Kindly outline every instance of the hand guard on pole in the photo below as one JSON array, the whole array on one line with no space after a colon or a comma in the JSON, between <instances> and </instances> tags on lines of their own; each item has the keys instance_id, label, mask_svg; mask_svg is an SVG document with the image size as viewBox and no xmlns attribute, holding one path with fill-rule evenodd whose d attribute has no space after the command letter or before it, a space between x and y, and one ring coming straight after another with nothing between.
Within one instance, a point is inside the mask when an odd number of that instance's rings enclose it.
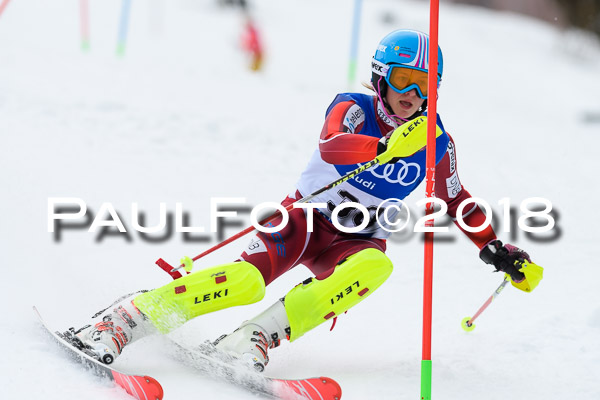
<instances>
[{"instance_id":1,"label":"hand guard on pole","mask_svg":"<svg viewBox=\"0 0 600 400\"><path fill-rule=\"evenodd\" d=\"M395 129L392 133L385 136L379 141L377 149L378 159L380 164L391 163L397 162L399 158L409 157L425 147L427 143L427 125L426 123L427 117L421 116L407 122ZM436 138L444 133L436 124Z\"/></svg>"},{"instance_id":2,"label":"hand guard on pole","mask_svg":"<svg viewBox=\"0 0 600 400\"><path fill-rule=\"evenodd\" d=\"M503 245L500 240L493 240L481 249L480 253L480 257L485 263L494 265L498 271L505 272L506 276L514 287L526 292L530 292L535 289L543 277L543 268L532 262L528 253L510 244Z\"/></svg>"}]
</instances>

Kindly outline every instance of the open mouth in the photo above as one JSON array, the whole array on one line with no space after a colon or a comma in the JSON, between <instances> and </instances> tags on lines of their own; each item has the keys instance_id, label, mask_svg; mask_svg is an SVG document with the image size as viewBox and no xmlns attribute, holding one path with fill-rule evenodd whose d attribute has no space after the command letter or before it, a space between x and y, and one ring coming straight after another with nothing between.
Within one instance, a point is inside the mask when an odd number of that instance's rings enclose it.
<instances>
[{"instance_id":1,"label":"open mouth","mask_svg":"<svg viewBox=\"0 0 600 400\"><path fill-rule=\"evenodd\" d=\"M413 104L411 102L405 101L400 101L399 103L402 108L406 110L408 110L412 108Z\"/></svg>"}]
</instances>

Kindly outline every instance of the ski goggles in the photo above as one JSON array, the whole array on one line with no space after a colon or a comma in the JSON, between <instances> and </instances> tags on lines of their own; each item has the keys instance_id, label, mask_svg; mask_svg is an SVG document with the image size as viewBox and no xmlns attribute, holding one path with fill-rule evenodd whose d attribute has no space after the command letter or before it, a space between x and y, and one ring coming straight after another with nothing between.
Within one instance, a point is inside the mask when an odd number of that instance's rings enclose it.
<instances>
[{"instance_id":1,"label":"ski goggles","mask_svg":"<svg viewBox=\"0 0 600 400\"><path fill-rule=\"evenodd\" d=\"M423 99L427 99L428 95L428 72L399 65L388 65L377 62L373 62L373 71L379 75L384 77L388 85L394 90L399 93L405 93L413 89L416 90L418 96ZM440 80L439 75L438 77L437 84L439 89Z\"/></svg>"},{"instance_id":2,"label":"ski goggles","mask_svg":"<svg viewBox=\"0 0 600 400\"><path fill-rule=\"evenodd\" d=\"M391 66L385 78L386 81L390 87L399 93L404 93L409 91L415 89L419 97L426 100L428 96L428 73L424 71L408 68L395 66Z\"/></svg>"}]
</instances>

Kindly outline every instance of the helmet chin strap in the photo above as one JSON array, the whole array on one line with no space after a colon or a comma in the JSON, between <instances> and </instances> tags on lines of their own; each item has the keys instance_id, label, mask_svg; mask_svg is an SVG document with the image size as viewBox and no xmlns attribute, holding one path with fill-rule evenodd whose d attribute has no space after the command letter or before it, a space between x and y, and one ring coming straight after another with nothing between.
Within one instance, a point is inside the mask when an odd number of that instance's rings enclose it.
<instances>
[{"instance_id":1,"label":"helmet chin strap","mask_svg":"<svg viewBox=\"0 0 600 400\"><path fill-rule=\"evenodd\" d=\"M383 107L382 108L384 113L390 120L395 122L400 125L408 121L400 116L393 114L391 107L383 97L380 84L382 77L380 76L377 82L376 94Z\"/></svg>"},{"instance_id":2,"label":"helmet chin strap","mask_svg":"<svg viewBox=\"0 0 600 400\"><path fill-rule=\"evenodd\" d=\"M382 93L381 95L381 90L380 83L383 77L379 76L377 83L376 93L379 100L383 106L383 111L388 118L393 121L400 125L413 119L422 114L422 113L426 107L421 106L415 113L408 118L404 118L397 115L393 113L392 109L388 102L384 99ZM427 103L425 101L424 105Z\"/></svg>"}]
</instances>

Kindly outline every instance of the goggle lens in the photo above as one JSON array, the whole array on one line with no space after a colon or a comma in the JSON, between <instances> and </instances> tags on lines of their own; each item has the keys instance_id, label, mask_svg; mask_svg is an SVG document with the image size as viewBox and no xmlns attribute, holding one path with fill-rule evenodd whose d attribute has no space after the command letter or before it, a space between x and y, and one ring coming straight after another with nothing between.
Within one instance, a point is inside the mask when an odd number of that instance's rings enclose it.
<instances>
[{"instance_id":1,"label":"goggle lens","mask_svg":"<svg viewBox=\"0 0 600 400\"><path fill-rule=\"evenodd\" d=\"M391 67L386 81L398 92L403 93L414 88L417 89L419 97L426 99L428 95L428 76L427 72L409 68L397 67Z\"/></svg>"}]
</instances>

